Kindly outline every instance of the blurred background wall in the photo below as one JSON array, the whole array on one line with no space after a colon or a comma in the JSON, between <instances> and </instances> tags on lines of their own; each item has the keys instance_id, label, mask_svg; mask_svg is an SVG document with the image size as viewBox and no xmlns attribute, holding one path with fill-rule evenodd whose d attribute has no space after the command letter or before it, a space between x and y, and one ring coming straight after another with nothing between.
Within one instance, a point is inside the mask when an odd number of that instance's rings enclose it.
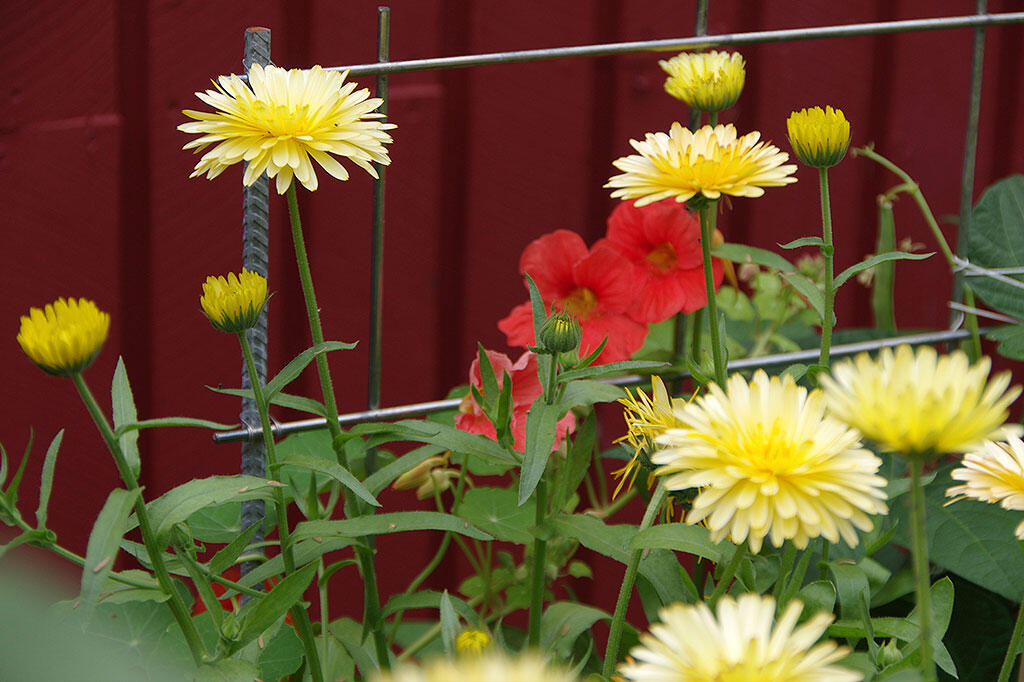
<instances>
[{"instance_id":1,"label":"blurred background wall","mask_svg":"<svg viewBox=\"0 0 1024 682\"><path fill-rule=\"evenodd\" d=\"M7 0L0 5L0 187L3 199L0 316L0 439L9 455L21 455L33 428L36 441L23 495L32 509L44 448L60 427L66 429L49 523L65 545L84 554L89 528L118 475L69 382L47 377L28 362L15 341L19 316L60 296L90 297L113 316L111 338L86 378L105 402L116 357L124 356L142 418L182 415L237 422L237 401L211 392L205 386L238 387L241 365L235 340L212 329L197 305L203 279L241 267L241 168L230 170L214 181L187 178L197 159L180 148L190 137L176 130L184 108L206 109L193 95L219 74L240 72L245 27L271 28L273 62L285 68L375 62L377 1ZM610 161L632 151L627 142L689 116L684 106L664 93L658 60L672 55L647 53L393 75L389 119L397 124L387 177L382 404L388 406L440 398L465 379L477 343L508 351L495 324L527 296L517 270L520 252L532 239L558 228L577 230L590 243L601 237L614 202L602 186L614 171ZM739 46L748 66L747 86L737 106L721 116L744 132L756 130L788 152L784 122L793 109L829 104L843 109L853 126L853 147L870 143L917 178L949 238L955 241L972 35L971 29ZM599 0L492 2L461 0L392 0L391 56L395 60L693 35L694 0ZM323 178L316 194L299 191L327 338L363 342L356 350L331 355L341 411L363 410L366 401L371 181L358 170L347 183ZM987 28L975 195L996 180L1024 168L1024 108L1021 104L1024 26ZM710 34L971 14L976 5L966 0L864 0L860 2L711 0ZM820 231L817 180L802 166L795 185L727 203L718 225L729 240L767 247ZM238 471L238 445L212 445L208 431L182 429L143 434L143 481L149 499L193 477ZM839 270L874 251L876 196L897 181L867 160L849 158L830 173ZM309 342L282 198L272 195L270 370L274 373ZM938 257L897 266L899 324L907 328L944 328L950 279ZM851 283L838 297L839 326L870 325L867 291ZM918 211L905 198L896 206L897 235L934 247ZM622 567L617 567L577 590L610 610ZM437 539L425 535L382 543L381 553L429 553ZM416 562L406 561L381 579L384 596L405 587ZM316 395L317 383L310 372L291 391ZM1020 1L992 0L989 12L1020 10ZM409 505L412 495L387 494L385 505ZM22 549L27 560L43 560L36 550Z\"/></svg>"}]
</instances>

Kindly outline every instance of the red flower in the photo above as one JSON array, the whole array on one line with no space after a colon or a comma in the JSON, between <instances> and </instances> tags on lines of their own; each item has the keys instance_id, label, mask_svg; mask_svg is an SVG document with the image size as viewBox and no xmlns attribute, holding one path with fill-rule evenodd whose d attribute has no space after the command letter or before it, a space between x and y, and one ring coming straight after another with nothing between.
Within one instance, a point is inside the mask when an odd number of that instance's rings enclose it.
<instances>
[{"instance_id":1,"label":"red flower","mask_svg":"<svg viewBox=\"0 0 1024 682\"><path fill-rule=\"evenodd\" d=\"M512 385L511 393L512 413L510 424L515 449L523 451L525 444L525 431L527 412L534 401L543 392L537 373L537 356L531 352L524 352L514 364L504 353L485 350L496 376L499 391L503 385L504 373L508 372ZM473 397L471 390L462 401L455 422L456 427L467 432L481 434L493 439L497 436L493 426ZM556 447L575 427L575 418L571 410L558 423L556 429ZM478 389L483 390L478 356L470 366L470 383Z\"/></svg>"},{"instance_id":2,"label":"red flower","mask_svg":"<svg viewBox=\"0 0 1024 682\"><path fill-rule=\"evenodd\" d=\"M579 353L581 357L595 350L607 335L608 342L596 363L610 363L627 359L642 346L648 329L627 314L635 295L633 266L609 244L597 244L589 252L580 235L567 230L558 230L534 240L525 248L520 261L520 272L531 275L546 307L566 310L578 318L583 331ZM510 345L525 346L535 345L531 304L527 302L514 308L509 315L498 323L498 328L506 334Z\"/></svg>"},{"instance_id":3,"label":"red flower","mask_svg":"<svg viewBox=\"0 0 1024 682\"><path fill-rule=\"evenodd\" d=\"M621 202L609 216L607 237L596 245L609 244L633 264L636 298L628 313L639 322L651 324L661 322L680 312L689 313L706 306L707 299L700 239L700 222L680 203L671 198L636 208L631 201ZM723 279L722 260L713 259L713 274L716 288Z\"/></svg>"}]
</instances>

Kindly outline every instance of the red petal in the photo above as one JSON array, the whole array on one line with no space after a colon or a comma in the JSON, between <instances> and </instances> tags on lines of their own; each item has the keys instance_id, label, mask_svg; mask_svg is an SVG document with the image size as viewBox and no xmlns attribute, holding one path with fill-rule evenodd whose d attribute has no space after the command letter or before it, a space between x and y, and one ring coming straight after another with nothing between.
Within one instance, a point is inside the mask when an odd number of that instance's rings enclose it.
<instances>
[{"instance_id":1,"label":"red petal","mask_svg":"<svg viewBox=\"0 0 1024 682\"><path fill-rule=\"evenodd\" d=\"M587 256L588 250L582 238L577 233L567 230L557 230L533 241L524 250L520 260L519 268L521 273L530 275L537 286L542 299L546 302L562 298L572 293L576 286L573 274L573 266L579 261Z\"/></svg>"}]
</instances>

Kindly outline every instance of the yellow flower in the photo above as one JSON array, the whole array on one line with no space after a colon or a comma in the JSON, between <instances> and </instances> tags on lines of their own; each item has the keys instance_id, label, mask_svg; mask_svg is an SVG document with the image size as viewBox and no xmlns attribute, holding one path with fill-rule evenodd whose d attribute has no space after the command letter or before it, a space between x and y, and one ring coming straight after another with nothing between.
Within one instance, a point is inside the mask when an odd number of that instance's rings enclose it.
<instances>
[{"instance_id":1,"label":"yellow flower","mask_svg":"<svg viewBox=\"0 0 1024 682\"><path fill-rule=\"evenodd\" d=\"M660 622L650 627L650 632L640 636L640 644L630 651L631 658L617 668L627 680L651 682L854 682L862 679L862 674L833 665L848 654L849 650L829 640L816 644L833 619L832 613L819 612L796 628L803 605L799 600L790 601L779 619L775 621L775 600L771 597L747 593L736 599L726 595L719 602L714 615L704 602L695 605L673 604L660 610Z\"/></svg>"},{"instance_id":2,"label":"yellow flower","mask_svg":"<svg viewBox=\"0 0 1024 682\"><path fill-rule=\"evenodd\" d=\"M92 363L106 339L110 324L110 315L99 310L94 302L85 299L61 298L51 304L47 304L44 309L30 308L29 315L20 317L21 325L17 339L24 352L35 364L48 373L57 376L68 376L82 372Z\"/></svg>"},{"instance_id":3,"label":"yellow flower","mask_svg":"<svg viewBox=\"0 0 1024 682\"><path fill-rule=\"evenodd\" d=\"M1007 388L1011 379L1009 371L1001 373L986 383L991 363L987 357L972 366L964 352L958 351L940 357L932 347L919 347L916 353L906 344L894 350L885 347L874 360L867 353L833 365L831 376L821 375L821 380L831 414L855 428L887 450L919 456L971 451L980 446L985 439L999 440L1010 434L1020 435L1020 426L1004 425L1009 406L1020 392L1020 387Z\"/></svg>"},{"instance_id":4,"label":"yellow flower","mask_svg":"<svg viewBox=\"0 0 1024 682\"><path fill-rule=\"evenodd\" d=\"M788 135L796 157L805 164L817 168L827 168L838 164L846 154L850 141L850 125L841 110L826 106L825 111L819 107L793 112L787 120Z\"/></svg>"},{"instance_id":5,"label":"yellow flower","mask_svg":"<svg viewBox=\"0 0 1024 682\"><path fill-rule=\"evenodd\" d=\"M771 377L759 370L749 384L741 375L734 375L726 382L726 391L711 383L706 394L676 413L688 427L668 430L656 440L663 449L651 456L669 490L700 489L685 522L706 524L715 543L726 536L736 544L748 539L751 550L758 553L766 536L777 548L790 538L798 548L805 548L810 539L821 536L835 543L841 538L851 547L859 543L855 528L869 531L873 525L869 515L886 513L884 479L876 474L882 460L861 446L859 433L826 415L823 392L797 386L791 376Z\"/></svg>"},{"instance_id":6,"label":"yellow flower","mask_svg":"<svg viewBox=\"0 0 1024 682\"><path fill-rule=\"evenodd\" d=\"M960 466L952 471L951 476L954 480L963 481L963 485L950 487L945 495L953 498L947 504L966 498L974 499L990 503L999 502L1004 509L1015 510L1024 510L1024 443L1019 438L1011 436L1006 443L985 442L981 450L966 454ZM1024 541L1024 522L1020 522L1015 531L1016 537Z\"/></svg>"},{"instance_id":7,"label":"yellow flower","mask_svg":"<svg viewBox=\"0 0 1024 682\"><path fill-rule=\"evenodd\" d=\"M744 85L745 75L745 64L741 54L712 51L703 53L682 53L669 60L659 61L659 65L669 75L665 83L666 92L690 106L704 112L720 112L732 106L738 98Z\"/></svg>"},{"instance_id":8,"label":"yellow flower","mask_svg":"<svg viewBox=\"0 0 1024 682\"><path fill-rule=\"evenodd\" d=\"M541 656L532 652L511 656L492 649L478 656L462 656L452 659L440 657L428 660L421 666L406 664L397 665L389 670L381 670L371 673L368 679L372 682L527 682L577 682L578 678L567 669L548 665Z\"/></svg>"},{"instance_id":9,"label":"yellow flower","mask_svg":"<svg viewBox=\"0 0 1024 682\"><path fill-rule=\"evenodd\" d=\"M275 178L278 193L285 193L295 176L309 191L317 190L318 182L312 160L334 177L346 181L349 172L330 154L345 157L376 178L372 162L388 165L390 160L383 145L393 140L386 131L396 126L376 120L384 115L374 112L383 100L370 97L367 89L356 90L355 82L344 83L346 75L315 66L311 69L285 69L254 64L249 71L248 85L238 76L221 76L215 90L195 94L204 102L220 111L214 113L185 110L184 114L198 121L178 125L180 131L203 135L182 147L200 152L213 143L218 143L202 157L190 177L206 174L208 179L214 178L231 165L244 161L248 163L243 179L243 185L252 185L265 170L269 178Z\"/></svg>"},{"instance_id":10,"label":"yellow flower","mask_svg":"<svg viewBox=\"0 0 1024 682\"><path fill-rule=\"evenodd\" d=\"M637 388L635 398L627 387L627 398L619 399L624 408L624 418L628 429L626 434L615 442L627 442L635 452L627 465L612 474L620 479L612 496L617 496L625 483L627 488L631 488L638 472L650 464L649 453L653 448L655 438L670 428L679 428L686 425L675 415L674 408L685 406L686 401L678 398L670 398L661 376L651 375L652 392L650 397Z\"/></svg>"},{"instance_id":11,"label":"yellow flower","mask_svg":"<svg viewBox=\"0 0 1024 682\"><path fill-rule=\"evenodd\" d=\"M200 301L203 312L217 329L231 333L242 332L254 326L267 300L267 280L257 273L244 270L238 276L231 272L226 278L210 276L202 286L203 292Z\"/></svg>"},{"instance_id":12,"label":"yellow flower","mask_svg":"<svg viewBox=\"0 0 1024 682\"><path fill-rule=\"evenodd\" d=\"M489 635L484 631L473 629L468 629L459 634L456 640L456 649L459 654L480 654L489 646L491 639Z\"/></svg>"},{"instance_id":13,"label":"yellow flower","mask_svg":"<svg viewBox=\"0 0 1024 682\"><path fill-rule=\"evenodd\" d=\"M763 187L783 185L797 181L790 175L796 171L796 165L784 165L789 156L772 145L759 141L760 133L752 132L738 139L734 125L705 126L693 133L676 121L668 133L648 133L644 141L630 140L630 144L639 154L620 158L612 163L624 173L610 178L605 187L616 188L611 194L612 198L639 199L634 203L639 206L671 197L682 203L698 195L714 201L724 194L736 196L759 197L764 193Z\"/></svg>"}]
</instances>

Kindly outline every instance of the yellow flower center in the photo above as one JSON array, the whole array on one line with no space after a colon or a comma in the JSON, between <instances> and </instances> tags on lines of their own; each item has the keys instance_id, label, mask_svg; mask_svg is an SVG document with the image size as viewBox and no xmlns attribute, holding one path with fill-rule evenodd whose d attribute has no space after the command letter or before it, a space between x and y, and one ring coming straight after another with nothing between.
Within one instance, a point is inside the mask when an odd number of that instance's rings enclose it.
<instances>
[{"instance_id":1,"label":"yellow flower center","mask_svg":"<svg viewBox=\"0 0 1024 682\"><path fill-rule=\"evenodd\" d=\"M674 269L678 261L676 252L672 244L668 242L664 242L654 247L645 257L651 272L657 274L664 274Z\"/></svg>"},{"instance_id":2,"label":"yellow flower center","mask_svg":"<svg viewBox=\"0 0 1024 682\"><path fill-rule=\"evenodd\" d=\"M588 287L579 287L573 291L570 295L561 301L561 307L569 314L574 315L579 319L587 319L597 303L597 297Z\"/></svg>"},{"instance_id":3,"label":"yellow flower center","mask_svg":"<svg viewBox=\"0 0 1024 682\"><path fill-rule=\"evenodd\" d=\"M309 125L309 104L296 105L278 104L256 100L253 104L251 119L255 127L278 139L297 137L304 139L311 139Z\"/></svg>"}]
</instances>

